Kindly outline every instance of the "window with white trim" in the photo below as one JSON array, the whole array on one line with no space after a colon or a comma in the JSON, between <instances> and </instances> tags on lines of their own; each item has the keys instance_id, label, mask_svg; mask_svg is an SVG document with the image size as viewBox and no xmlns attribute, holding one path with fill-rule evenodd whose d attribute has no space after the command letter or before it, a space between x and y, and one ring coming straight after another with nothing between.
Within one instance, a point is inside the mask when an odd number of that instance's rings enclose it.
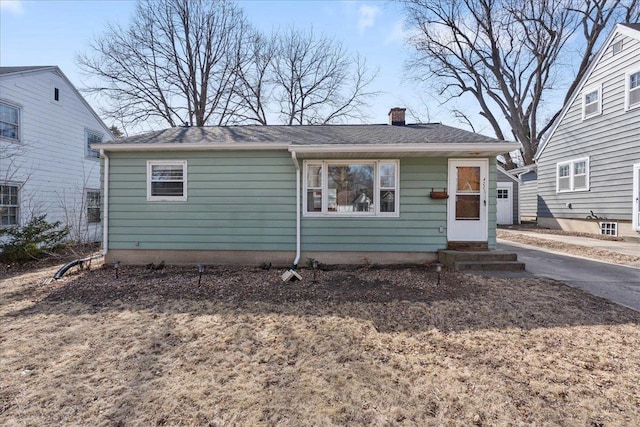
<instances>
[{"instance_id":1,"label":"window with white trim","mask_svg":"<svg viewBox=\"0 0 640 427\"><path fill-rule=\"evenodd\" d=\"M85 131L86 147L86 153L87 157L94 158L99 158L100 154L98 150L91 149L91 144L102 143L102 134L93 131L87 130Z\"/></svg>"},{"instance_id":2,"label":"window with white trim","mask_svg":"<svg viewBox=\"0 0 640 427\"><path fill-rule=\"evenodd\" d=\"M19 140L20 138L19 128L20 114L19 108L4 103L0 103L0 137L11 140Z\"/></svg>"},{"instance_id":3,"label":"window with white trim","mask_svg":"<svg viewBox=\"0 0 640 427\"><path fill-rule=\"evenodd\" d=\"M4 185L0 185L0 227L11 226L19 225L19 185L12 185L6 184Z\"/></svg>"},{"instance_id":4,"label":"window with white trim","mask_svg":"<svg viewBox=\"0 0 640 427\"><path fill-rule=\"evenodd\" d=\"M617 236L617 223L615 222L602 222L601 221L600 226L601 235L612 236Z\"/></svg>"},{"instance_id":5,"label":"window with white trim","mask_svg":"<svg viewBox=\"0 0 640 427\"><path fill-rule=\"evenodd\" d=\"M315 161L309 160L304 162L304 212L306 216L397 216L399 212L399 185L398 181L399 165L397 160L327 161Z\"/></svg>"},{"instance_id":6,"label":"window with white trim","mask_svg":"<svg viewBox=\"0 0 640 427\"><path fill-rule=\"evenodd\" d=\"M640 70L636 70L631 72L626 73L625 77L626 83L626 91L625 108L628 110L634 108L640 107Z\"/></svg>"},{"instance_id":7,"label":"window with white trim","mask_svg":"<svg viewBox=\"0 0 640 427\"><path fill-rule=\"evenodd\" d=\"M602 90L601 86L592 88L586 89L583 94L583 119L584 119L601 114L602 98L601 100Z\"/></svg>"},{"instance_id":8,"label":"window with white trim","mask_svg":"<svg viewBox=\"0 0 640 427\"><path fill-rule=\"evenodd\" d=\"M86 204L87 212L86 217L88 223L99 223L101 219L101 194L99 190L87 190L86 195Z\"/></svg>"},{"instance_id":9,"label":"window with white trim","mask_svg":"<svg viewBox=\"0 0 640 427\"><path fill-rule=\"evenodd\" d=\"M147 161L147 201L187 201L187 161L169 161L159 160L157 161Z\"/></svg>"},{"instance_id":10,"label":"window with white trim","mask_svg":"<svg viewBox=\"0 0 640 427\"><path fill-rule=\"evenodd\" d=\"M557 166L557 192L584 191L589 190L589 158L582 158L556 164Z\"/></svg>"}]
</instances>

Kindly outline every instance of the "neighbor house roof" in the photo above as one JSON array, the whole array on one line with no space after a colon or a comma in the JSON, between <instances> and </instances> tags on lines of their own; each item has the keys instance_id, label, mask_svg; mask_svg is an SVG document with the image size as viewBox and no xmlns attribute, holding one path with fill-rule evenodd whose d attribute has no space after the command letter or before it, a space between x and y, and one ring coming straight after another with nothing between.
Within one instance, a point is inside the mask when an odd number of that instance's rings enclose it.
<instances>
[{"instance_id":1,"label":"neighbor house roof","mask_svg":"<svg viewBox=\"0 0 640 427\"><path fill-rule=\"evenodd\" d=\"M595 56L581 80L574 90L571 96L565 104L553 124L549 131L548 136L539 147L534 159L536 161L538 160L552 138L557 128L562 121L580 93L604 54L613 40L616 34L621 34L635 39L640 41L640 23L632 23L630 24L617 24L605 40L597 54Z\"/></svg>"},{"instance_id":2,"label":"neighbor house roof","mask_svg":"<svg viewBox=\"0 0 640 427\"><path fill-rule=\"evenodd\" d=\"M453 151L466 152L470 150L479 155L494 155L515 149L518 145L437 123L399 126L385 125L341 125L259 126L255 125L215 127L179 127L147 133L92 146L108 151L172 150L189 149L286 149L306 154L325 152L341 153L356 152L409 152L440 151L449 154Z\"/></svg>"},{"instance_id":3,"label":"neighbor house roof","mask_svg":"<svg viewBox=\"0 0 640 427\"><path fill-rule=\"evenodd\" d=\"M58 67L54 66L13 66L11 67L0 67L0 75L7 74L16 73L20 73L39 70L48 69L54 69Z\"/></svg>"},{"instance_id":4,"label":"neighbor house roof","mask_svg":"<svg viewBox=\"0 0 640 427\"><path fill-rule=\"evenodd\" d=\"M45 72L51 72L60 76L70 87L80 100L86 107L91 114L95 117L102 126L104 130L112 140L114 137L110 129L99 116L78 90L71 82L58 66L10 66L8 67L0 67L0 77L9 77L13 74L25 74Z\"/></svg>"},{"instance_id":5,"label":"neighbor house roof","mask_svg":"<svg viewBox=\"0 0 640 427\"><path fill-rule=\"evenodd\" d=\"M623 23L619 25L621 25L632 29L633 29L637 31L640 31L640 23Z\"/></svg>"}]
</instances>

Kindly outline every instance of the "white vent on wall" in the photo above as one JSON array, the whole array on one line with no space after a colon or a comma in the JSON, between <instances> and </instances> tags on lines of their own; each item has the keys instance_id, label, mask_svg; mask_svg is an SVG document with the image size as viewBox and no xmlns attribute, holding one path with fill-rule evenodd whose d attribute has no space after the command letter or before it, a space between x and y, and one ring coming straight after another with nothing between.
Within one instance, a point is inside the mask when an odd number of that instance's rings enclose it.
<instances>
[{"instance_id":1,"label":"white vent on wall","mask_svg":"<svg viewBox=\"0 0 640 427\"><path fill-rule=\"evenodd\" d=\"M615 55L621 51L623 47L623 41L621 40L619 40L612 45L612 55Z\"/></svg>"}]
</instances>

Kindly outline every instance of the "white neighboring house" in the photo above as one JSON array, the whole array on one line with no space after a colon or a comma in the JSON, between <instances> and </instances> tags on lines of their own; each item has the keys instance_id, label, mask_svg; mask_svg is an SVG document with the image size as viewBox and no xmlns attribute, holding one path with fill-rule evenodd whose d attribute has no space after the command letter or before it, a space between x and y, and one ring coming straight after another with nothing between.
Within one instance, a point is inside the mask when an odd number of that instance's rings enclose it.
<instances>
[{"instance_id":1,"label":"white neighboring house","mask_svg":"<svg viewBox=\"0 0 640 427\"><path fill-rule=\"evenodd\" d=\"M109 141L114 138L108 128L74 86L57 66L29 66L25 67L0 67L0 227L26 224L33 216L45 214L48 222L59 221L72 227L70 238L82 241L101 241L100 213L101 201L100 166L99 152L89 149L90 144Z\"/></svg>"}]
</instances>

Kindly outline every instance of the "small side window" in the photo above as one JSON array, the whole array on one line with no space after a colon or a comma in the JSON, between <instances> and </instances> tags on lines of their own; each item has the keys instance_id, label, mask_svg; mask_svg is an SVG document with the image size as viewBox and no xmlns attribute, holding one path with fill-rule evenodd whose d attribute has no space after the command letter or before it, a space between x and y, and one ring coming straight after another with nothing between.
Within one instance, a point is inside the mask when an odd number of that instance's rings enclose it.
<instances>
[{"instance_id":1,"label":"small side window","mask_svg":"<svg viewBox=\"0 0 640 427\"><path fill-rule=\"evenodd\" d=\"M98 150L91 149L91 144L102 143L102 135L96 132L87 130L85 132L86 146L86 153L87 157L94 158L99 158L100 154Z\"/></svg>"},{"instance_id":2,"label":"small side window","mask_svg":"<svg viewBox=\"0 0 640 427\"><path fill-rule=\"evenodd\" d=\"M556 192L589 191L589 158L583 158L564 162L557 164L557 169Z\"/></svg>"},{"instance_id":3,"label":"small side window","mask_svg":"<svg viewBox=\"0 0 640 427\"><path fill-rule=\"evenodd\" d=\"M147 201L187 201L187 161L147 161Z\"/></svg>"},{"instance_id":4,"label":"small side window","mask_svg":"<svg viewBox=\"0 0 640 427\"><path fill-rule=\"evenodd\" d=\"M100 191L96 190L88 190L86 195L87 217L87 223L99 223L101 219L101 198Z\"/></svg>"},{"instance_id":5,"label":"small side window","mask_svg":"<svg viewBox=\"0 0 640 427\"><path fill-rule=\"evenodd\" d=\"M6 185L0 185L0 227L9 226L14 226L19 224L19 185Z\"/></svg>"},{"instance_id":6,"label":"small side window","mask_svg":"<svg viewBox=\"0 0 640 427\"><path fill-rule=\"evenodd\" d=\"M20 130L19 126L20 116L20 110L16 107L8 104L0 103L0 138L18 141L20 138Z\"/></svg>"},{"instance_id":7,"label":"small side window","mask_svg":"<svg viewBox=\"0 0 640 427\"><path fill-rule=\"evenodd\" d=\"M626 110L630 109L640 107L640 69L634 72L630 72L626 74Z\"/></svg>"},{"instance_id":8,"label":"small side window","mask_svg":"<svg viewBox=\"0 0 640 427\"><path fill-rule=\"evenodd\" d=\"M601 87L585 90L583 97L583 119L584 119L601 114Z\"/></svg>"}]
</instances>

